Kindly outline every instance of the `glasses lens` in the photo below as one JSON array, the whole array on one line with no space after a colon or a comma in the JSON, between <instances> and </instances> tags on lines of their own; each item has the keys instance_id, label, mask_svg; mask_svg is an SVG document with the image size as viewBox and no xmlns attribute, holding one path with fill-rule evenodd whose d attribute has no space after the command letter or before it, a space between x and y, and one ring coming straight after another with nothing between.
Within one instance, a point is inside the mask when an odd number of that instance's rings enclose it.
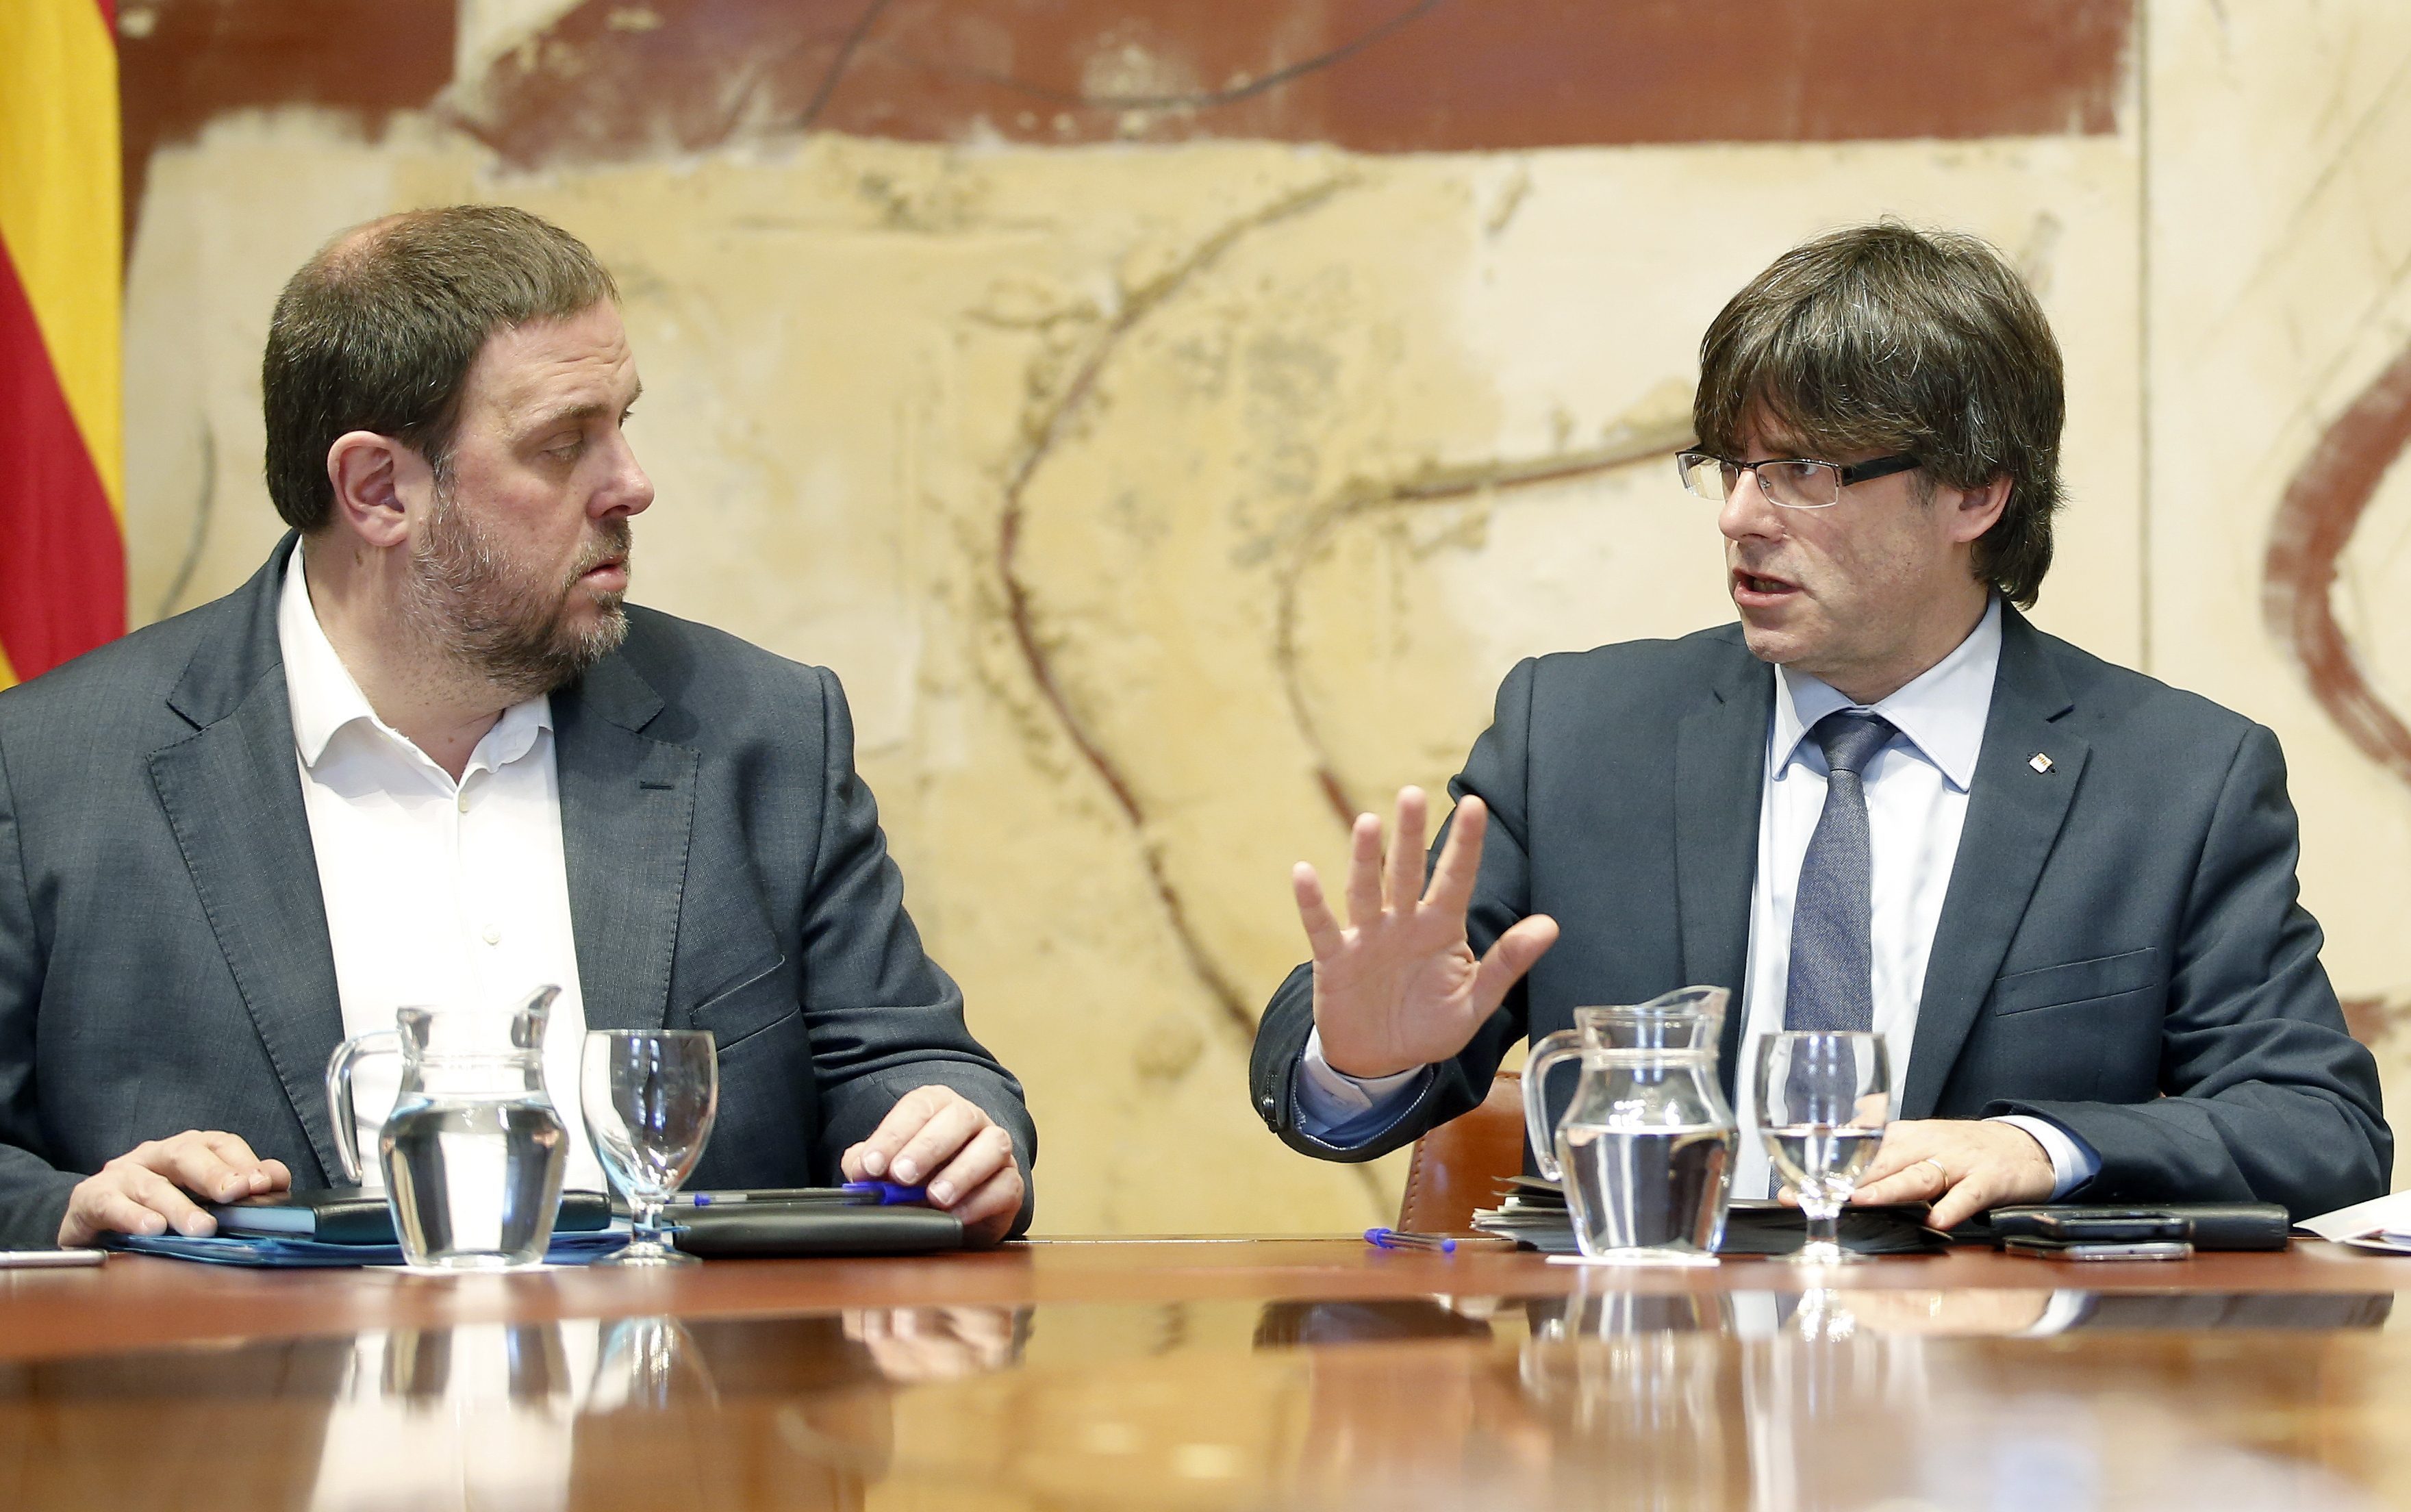
<instances>
[{"instance_id":1,"label":"glasses lens","mask_svg":"<svg viewBox=\"0 0 2411 1512\"><path fill-rule=\"evenodd\" d=\"M1730 492L1732 478L1736 472L1713 456L1699 452L1682 452L1676 459L1686 491L1702 498L1721 503Z\"/></svg>"},{"instance_id":2,"label":"glasses lens","mask_svg":"<svg viewBox=\"0 0 2411 1512\"><path fill-rule=\"evenodd\" d=\"M1758 467L1759 475L1772 501L1786 507L1807 508L1826 507L1839 501L1840 480L1838 468L1824 462L1793 460L1761 462Z\"/></svg>"}]
</instances>

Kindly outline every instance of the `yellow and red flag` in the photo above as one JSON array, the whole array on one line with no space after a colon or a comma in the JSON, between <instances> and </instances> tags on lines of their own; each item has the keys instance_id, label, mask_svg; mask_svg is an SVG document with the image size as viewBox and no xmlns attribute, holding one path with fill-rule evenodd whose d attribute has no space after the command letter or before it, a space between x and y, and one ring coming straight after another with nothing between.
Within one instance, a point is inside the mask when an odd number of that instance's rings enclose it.
<instances>
[{"instance_id":1,"label":"yellow and red flag","mask_svg":"<svg viewBox=\"0 0 2411 1512\"><path fill-rule=\"evenodd\" d=\"M118 84L112 0L0 0L0 686L33 676L124 632L125 614L120 398L122 252Z\"/></svg>"}]
</instances>

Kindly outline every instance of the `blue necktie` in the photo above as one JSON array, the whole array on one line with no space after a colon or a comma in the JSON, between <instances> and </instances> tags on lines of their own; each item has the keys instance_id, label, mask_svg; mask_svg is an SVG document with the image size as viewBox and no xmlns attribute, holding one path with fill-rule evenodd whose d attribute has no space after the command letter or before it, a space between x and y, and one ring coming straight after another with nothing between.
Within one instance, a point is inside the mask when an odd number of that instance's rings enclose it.
<instances>
[{"instance_id":1,"label":"blue necktie","mask_svg":"<svg viewBox=\"0 0 2411 1512\"><path fill-rule=\"evenodd\" d=\"M1862 771L1895 731L1881 716L1842 710L1822 717L1809 733L1826 755L1830 771L1824 805L1803 862L1795 895L1785 1019L1787 1030L1870 1031L1873 1023L1871 991L1871 844Z\"/></svg>"}]
</instances>

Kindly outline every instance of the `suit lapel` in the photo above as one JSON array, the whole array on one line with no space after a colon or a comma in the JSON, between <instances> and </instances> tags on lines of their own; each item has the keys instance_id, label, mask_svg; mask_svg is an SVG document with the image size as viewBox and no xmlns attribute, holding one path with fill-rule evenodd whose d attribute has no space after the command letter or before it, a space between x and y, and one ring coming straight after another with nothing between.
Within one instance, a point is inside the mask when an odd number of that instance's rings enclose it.
<instances>
[{"instance_id":1,"label":"suit lapel","mask_svg":"<svg viewBox=\"0 0 2411 1512\"><path fill-rule=\"evenodd\" d=\"M203 640L168 701L197 731L149 757L153 785L239 991L325 1176L340 1170L324 1096L324 1066L344 1032L328 929L302 795L275 619L282 574L296 537L288 536L264 568L235 596L236 616L227 628Z\"/></svg>"},{"instance_id":2,"label":"suit lapel","mask_svg":"<svg viewBox=\"0 0 2411 1512\"><path fill-rule=\"evenodd\" d=\"M699 754L639 733L663 707L658 695L617 653L553 698L565 864L585 1019L591 1028L657 1029L665 1024L692 837Z\"/></svg>"},{"instance_id":3,"label":"suit lapel","mask_svg":"<svg viewBox=\"0 0 2411 1512\"><path fill-rule=\"evenodd\" d=\"M2072 707L2064 683L2046 657L2042 638L2016 611L2004 608L2000 663L1963 831L1933 945L1914 1036L1909 1080L1901 1094L1900 1118L1930 1117L2022 919L2076 790L2090 749L2086 741L2054 723ZM2031 763L2038 753L2049 758L2048 770L2038 771Z\"/></svg>"},{"instance_id":4,"label":"suit lapel","mask_svg":"<svg viewBox=\"0 0 2411 1512\"><path fill-rule=\"evenodd\" d=\"M1735 646L1733 660L1704 700L1682 719L1677 727L1674 781L1677 915L1684 974L1688 984L1723 986L1731 989L1718 1065L1730 1095L1743 1023L1743 994L1768 727L1774 693L1773 669Z\"/></svg>"}]
</instances>

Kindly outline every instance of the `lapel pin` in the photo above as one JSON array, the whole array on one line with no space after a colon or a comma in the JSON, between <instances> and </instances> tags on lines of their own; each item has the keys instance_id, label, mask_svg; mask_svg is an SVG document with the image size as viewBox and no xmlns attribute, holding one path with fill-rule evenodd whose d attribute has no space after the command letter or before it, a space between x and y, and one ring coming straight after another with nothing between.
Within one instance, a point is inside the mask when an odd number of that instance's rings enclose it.
<instances>
[{"instance_id":1,"label":"lapel pin","mask_svg":"<svg viewBox=\"0 0 2411 1512\"><path fill-rule=\"evenodd\" d=\"M2038 752L2029 760L2028 764L2037 773L2046 773L2053 770L2053 763L2046 754Z\"/></svg>"}]
</instances>

